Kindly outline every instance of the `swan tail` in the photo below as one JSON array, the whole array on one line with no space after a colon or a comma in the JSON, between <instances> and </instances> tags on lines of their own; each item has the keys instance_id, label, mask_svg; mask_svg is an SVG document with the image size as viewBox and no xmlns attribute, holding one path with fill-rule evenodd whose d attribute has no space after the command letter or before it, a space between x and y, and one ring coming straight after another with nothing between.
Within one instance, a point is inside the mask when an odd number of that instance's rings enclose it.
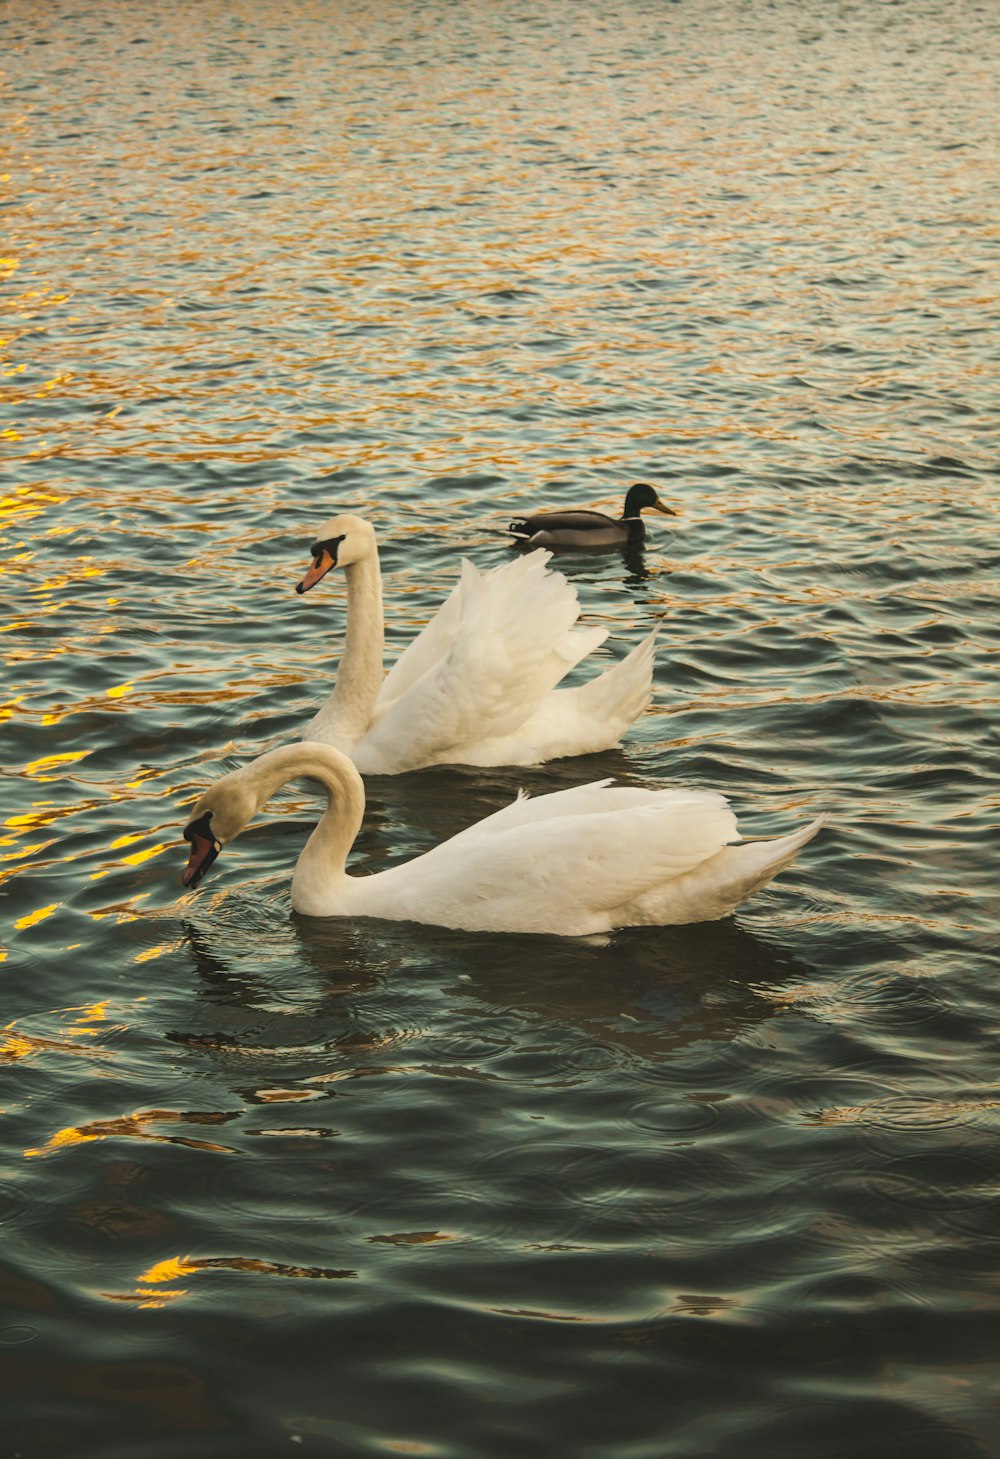
<instances>
[{"instance_id":1,"label":"swan tail","mask_svg":"<svg viewBox=\"0 0 1000 1459\"><path fill-rule=\"evenodd\" d=\"M782 837L748 840L725 846L692 872L650 892L637 903L638 921L680 924L711 920L727 916L745 901L771 882L781 871L793 862L800 851L826 823L827 817L822 815L807 825Z\"/></svg>"},{"instance_id":2,"label":"swan tail","mask_svg":"<svg viewBox=\"0 0 1000 1459\"><path fill-rule=\"evenodd\" d=\"M574 696L576 708L581 715L610 726L617 724L623 732L648 706L652 698L656 630L653 630L621 661L592 680L568 692Z\"/></svg>"},{"instance_id":3,"label":"swan tail","mask_svg":"<svg viewBox=\"0 0 1000 1459\"><path fill-rule=\"evenodd\" d=\"M756 885L762 886L795 859L802 847L812 840L827 821L827 816L821 815L810 823L796 831L778 838L748 839L724 851L741 853L740 864L745 874L755 879Z\"/></svg>"}]
</instances>

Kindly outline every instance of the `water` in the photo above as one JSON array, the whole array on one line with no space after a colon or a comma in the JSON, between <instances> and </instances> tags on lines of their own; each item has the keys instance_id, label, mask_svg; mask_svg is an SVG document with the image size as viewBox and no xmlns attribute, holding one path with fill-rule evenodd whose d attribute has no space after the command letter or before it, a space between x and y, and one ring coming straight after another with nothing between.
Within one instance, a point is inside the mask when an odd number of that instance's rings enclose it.
<instances>
[{"instance_id":1,"label":"water","mask_svg":"<svg viewBox=\"0 0 1000 1459\"><path fill-rule=\"evenodd\" d=\"M3 9L4 651L2 1357L5 1456L433 1455L447 1459L960 1458L996 1455L997 995L995 948L996 646L995 9L992 5L587 1L580 4L122 4L10 1ZM361 510L380 531L391 655L434 612L466 555L483 568L505 560L501 529L515 511L605 502L650 479L682 516L652 520L645 554L563 558L611 662L661 619L656 703L616 752L527 771L436 770L372 782L356 867L394 865L512 797L586 779L715 787L729 794L747 834L773 834L824 810L832 823L779 880L724 924L619 933L608 945L295 918L289 875L317 802L288 788L191 895L179 889L187 805L216 774L298 734L328 688L343 634L343 599L331 578L305 600L293 594L317 526L335 510Z\"/></svg>"}]
</instances>

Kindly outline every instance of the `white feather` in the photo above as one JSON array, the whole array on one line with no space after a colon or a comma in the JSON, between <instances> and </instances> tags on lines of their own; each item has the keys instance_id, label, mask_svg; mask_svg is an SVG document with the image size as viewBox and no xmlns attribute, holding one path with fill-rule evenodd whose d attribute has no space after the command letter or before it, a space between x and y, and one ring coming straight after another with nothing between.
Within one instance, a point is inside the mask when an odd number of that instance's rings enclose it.
<instances>
[{"instance_id":1,"label":"white feather","mask_svg":"<svg viewBox=\"0 0 1000 1459\"><path fill-rule=\"evenodd\" d=\"M578 688L557 688L568 672L606 639L607 629L576 627L580 609L576 592L562 574L548 570L549 553L534 553L485 572L463 560L460 580L436 614L382 679L382 608L377 546L371 525L358 517L342 516L323 524L320 539L339 538L338 565L344 567L348 591L348 635L335 689L302 736L341 748L365 774L392 774L434 764L527 765L613 746L648 704L652 693L654 633L620 662Z\"/></svg>"},{"instance_id":2,"label":"white feather","mask_svg":"<svg viewBox=\"0 0 1000 1459\"><path fill-rule=\"evenodd\" d=\"M293 879L292 897L295 910L315 916L362 916L422 922L475 931L505 931L587 936L630 925L691 923L723 917L775 876L819 830L824 818L778 839L740 842L735 818L723 795L695 790L646 790L612 786L605 781L528 799L523 797L406 864L368 876L347 875L346 857L362 822L365 801L362 780L348 758L329 746L307 742L274 750L216 783L197 803L194 818L211 813L211 835L220 842L230 841L277 789L291 779L305 775L323 786L330 802L300 856Z\"/></svg>"}]
</instances>

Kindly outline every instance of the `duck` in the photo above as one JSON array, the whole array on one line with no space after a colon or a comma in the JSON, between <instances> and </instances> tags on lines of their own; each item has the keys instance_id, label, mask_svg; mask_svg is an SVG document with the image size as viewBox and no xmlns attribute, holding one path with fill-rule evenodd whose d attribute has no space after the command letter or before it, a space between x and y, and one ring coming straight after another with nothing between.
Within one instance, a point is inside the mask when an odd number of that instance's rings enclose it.
<instances>
[{"instance_id":1,"label":"duck","mask_svg":"<svg viewBox=\"0 0 1000 1459\"><path fill-rule=\"evenodd\" d=\"M662 502L654 488L647 483L635 483L628 489L621 518L617 520L602 512L587 508L546 511L512 520L508 530L518 543L526 546L587 549L643 544L647 532L640 513L646 509L673 516L679 515L676 511Z\"/></svg>"},{"instance_id":2,"label":"duck","mask_svg":"<svg viewBox=\"0 0 1000 1459\"><path fill-rule=\"evenodd\" d=\"M347 623L344 649L332 693L306 727L302 739L330 744L349 756L363 775L393 775L441 763L477 766L534 765L558 758L598 752L616 744L652 699L655 628L623 659L578 687L557 687L568 672L603 643L608 629L575 627L581 610L576 591L562 574L547 569L551 553L523 556L486 571L463 559L457 584L432 618L383 677L384 621L378 542L371 522L355 514L340 514L324 522L311 548L312 563L295 590L306 594L335 568L343 571L347 593Z\"/></svg>"},{"instance_id":3,"label":"duck","mask_svg":"<svg viewBox=\"0 0 1000 1459\"><path fill-rule=\"evenodd\" d=\"M286 783L301 778L316 783L328 804L298 857L290 889L294 912L313 917L403 920L475 932L539 933L574 937L606 934L626 926L687 924L723 918L774 878L820 830L825 816L774 839L740 840L735 816L723 794L695 789L650 789L616 786L606 780L531 797L524 794L421 855L390 869L358 877L347 872L346 859L362 824L365 808L364 782L351 759L330 745L307 741L277 747L218 779L198 798L183 836L191 848L181 884L193 890L220 853Z\"/></svg>"}]
</instances>

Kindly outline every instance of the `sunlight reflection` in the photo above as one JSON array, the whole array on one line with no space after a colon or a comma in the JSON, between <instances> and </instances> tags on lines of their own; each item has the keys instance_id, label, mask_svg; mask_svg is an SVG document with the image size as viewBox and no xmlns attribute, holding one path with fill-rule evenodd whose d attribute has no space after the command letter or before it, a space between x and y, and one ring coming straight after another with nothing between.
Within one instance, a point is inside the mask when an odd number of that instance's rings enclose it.
<instances>
[{"instance_id":1,"label":"sunlight reflection","mask_svg":"<svg viewBox=\"0 0 1000 1459\"><path fill-rule=\"evenodd\" d=\"M224 1271L307 1279L341 1279L357 1277L356 1271L315 1266L300 1266L258 1258L240 1257L193 1257L189 1255L169 1257L155 1263L137 1278L138 1282L152 1286L188 1277L197 1272Z\"/></svg>"},{"instance_id":2,"label":"sunlight reflection","mask_svg":"<svg viewBox=\"0 0 1000 1459\"><path fill-rule=\"evenodd\" d=\"M50 916L63 903L55 902L43 907L16 920L14 925L17 930L24 930L35 925Z\"/></svg>"},{"instance_id":3,"label":"sunlight reflection","mask_svg":"<svg viewBox=\"0 0 1000 1459\"><path fill-rule=\"evenodd\" d=\"M34 1035L18 1028L16 1021L8 1024L0 1033L0 1059L15 1062L34 1055L48 1052L65 1053L103 1059L112 1057L112 1051L93 1043L82 1043L74 1040L94 1040L124 1030L127 1025L108 1022L107 1001L103 1001L75 1009L56 1010L52 1016L72 1015L61 1038ZM100 1028L90 1027L91 1024L100 1024Z\"/></svg>"},{"instance_id":4,"label":"sunlight reflection","mask_svg":"<svg viewBox=\"0 0 1000 1459\"><path fill-rule=\"evenodd\" d=\"M40 773L62 764L74 763L88 756L91 751L81 750L47 756L25 765L22 772L25 776L42 781L54 781L60 777Z\"/></svg>"},{"instance_id":5,"label":"sunlight reflection","mask_svg":"<svg viewBox=\"0 0 1000 1459\"><path fill-rule=\"evenodd\" d=\"M110 1300L134 1301L145 1307L155 1307L188 1294L189 1289L160 1290L168 1283L189 1278L195 1274L216 1272L271 1276L295 1279L324 1280L350 1280L359 1276L355 1269L338 1269L316 1266L299 1266L257 1258L239 1257L195 1257L178 1255L156 1262L136 1278L137 1288L131 1293L123 1294L107 1292L101 1294Z\"/></svg>"},{"instance_id":6,"label":"sunlight reflection","mask_svg":"<svg viewBox=\"0 0 1000 1459\"><path fill-rule=\"evenodd\" d=\"M168 955L182 945L182 938L172 941L163 943L137 953L132 960L136 963L142 963L153 960L162 956Z\"/></svg>"},{"instance_id":7,"label":"sunlight reflection","mask_svg":"<svg viewBox=\"0 0 1000 1459\"><path fill-rule=\"evenodd\" d=\"M239 1153L233 1147L188 1136L158 1134L149 1129L151 1125L177 1123L210 1124L226 1123L235 1116L224 1112L197 1113L163 1110L148 1110L131 1115L92 1121L82 1125L65 1127L51 1136L44 1146L24 1150L25 1158L41 1156L75 1145L113 1138L138 1139L183 1146L210 1153L233 1154Z\"/></svg>"}]
</instances>

